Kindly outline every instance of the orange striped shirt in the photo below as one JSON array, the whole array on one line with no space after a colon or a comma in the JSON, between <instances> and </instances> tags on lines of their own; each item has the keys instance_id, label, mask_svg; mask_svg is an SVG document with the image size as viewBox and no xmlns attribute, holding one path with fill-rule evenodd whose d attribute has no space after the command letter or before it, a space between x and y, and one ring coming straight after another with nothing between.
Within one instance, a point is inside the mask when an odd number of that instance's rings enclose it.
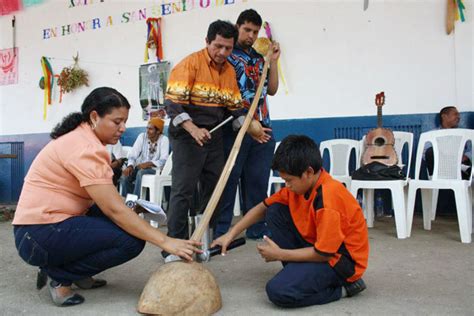
<instances>
[{"instance_id":1,"label":"orange striped shirt","mask_svg":"<svg viewBox=\"0 0 474 316\"><path fill-rule=\"evenodd\" d=\"M167 86L166 101L168 114L172 120L176 116L184 112L188 113L196 125L202 125L209 126L216 125L222 121L224 117L224 110L228 109L232 111L237 109L242 108L242 98L236 80L234 68L226 61L220 71L216 66L214 62L210 57L206 48L205 48L188 56L175 66L171 71Z\"/></svg>"}]
</instances>

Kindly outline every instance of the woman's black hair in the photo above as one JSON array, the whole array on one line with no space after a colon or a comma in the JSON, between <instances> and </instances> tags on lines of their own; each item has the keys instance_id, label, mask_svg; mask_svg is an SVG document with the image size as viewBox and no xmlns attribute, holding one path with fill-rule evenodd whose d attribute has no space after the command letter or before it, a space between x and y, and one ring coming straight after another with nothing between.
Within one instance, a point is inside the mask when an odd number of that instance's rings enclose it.
<instances>
[{"instance_id":1,"label":"woman's black hair","mask_svg":"<svg viewBox=\"0 0 474 316\"><path fill-rule=\"evenodd\" d=\"M81 112L74 112L64 117L62 121L54 127L50 135L53 140L75 129L83 122L90 122L90 113L95 110L100 117L104 117L106 114L110 114L114 108L118 108L125 107L130 110L130 105L127 99L115 89L107 87L101 87L93 90L85 99L81 107Z\"/></svg>"},{"instance_id":2,"label":"woman's black hair","mask_svg":"<svg viewBox=\"0 0 474 316\"><path fill-rule=\"evenodd\" d=\"M300 177L311 166L316 174L322 167L322 158L318 147L312 139L303 135L290 135L281 141L274 155L271 168L277 171L282 171L290 175Z\"/></svg>"}]
</instances>

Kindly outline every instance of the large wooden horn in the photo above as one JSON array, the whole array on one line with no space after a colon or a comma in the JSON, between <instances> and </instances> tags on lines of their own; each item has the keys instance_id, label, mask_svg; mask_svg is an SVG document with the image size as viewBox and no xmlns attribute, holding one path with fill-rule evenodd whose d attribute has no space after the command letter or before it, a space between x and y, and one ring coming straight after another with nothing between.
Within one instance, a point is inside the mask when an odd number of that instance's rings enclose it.
<instances>
[{"instance_id":1,"label":"large wooden horn","mask_svg":"<svg viewBox=\"0 0 474 316\"><path fill-rule=\"evenodd\" d=\"M199 263L172 262L162 265L149 279L141 295L138 305L138 312L146 314L173 315L210 315L218 311L222 306L222 300L219 288L215 279L209 270ZM201 220L191 237L192 240L200 241L206 230L224 189L237 157L244 137L250 125L261 95L268 70L269 62L267 57L254 99L242 126L236 138L231 151L216 186L204 212Z\"/></svg>"}]
</instances>

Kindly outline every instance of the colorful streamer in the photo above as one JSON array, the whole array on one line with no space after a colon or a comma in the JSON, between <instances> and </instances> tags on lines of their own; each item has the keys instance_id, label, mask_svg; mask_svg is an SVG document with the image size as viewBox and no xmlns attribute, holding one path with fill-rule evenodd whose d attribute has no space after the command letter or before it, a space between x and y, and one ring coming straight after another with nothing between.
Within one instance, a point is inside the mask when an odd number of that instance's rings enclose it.
<instances>
[{"instance_id":1,"label":"colorful streamer","mask_svg":"<svg viewBox=\"0 0 474 316\"><path fill-rule=\"evenodd\" d=\"M21 1L19 0L1 0L0 3L0 16L6 15L16 11L19 11L21 8Z\"/></svg>"},{"instance_id":2,"label":"colorful streamer","mask_svg":"<svg viewBox=\"0 0 474 316\"><path fill-rule=\"evenodd\" d=\"M456 20L462 19L461 20L461 22L465 22L465 18L464 11L466 9L464 3L463 4L462 0L455 0L457 3L458 11L457 9L456 16Z\"/></svg>"},{"instance_id":3,"label":"colorful streamer","mask_svg":"<svg viewBox=\"0 0 474 316\"><path fill-rule=\"evenodd\" d=\"M47 106L52 104L51 103L52 88L54 83L54 77L52 69L50 64L46 57L43 56L41 59L41 64L43 72L44 88L44 94L43 115L43 120L46 120L47 114Z\"/></svg>"},{"instance_id":4,"label":"colorful streamer","mask_svg":"<svg viewBox=\"0 0 474 316\"><path fill-rule=\"evenodd\" d=\"M161 33L161 18L149 18L146 20L147 26L147 40L145 50L144 60L146 64L149 59L148 48L156 48L156 53L157 61L160 62L163 58L162 38Z\"/></svg>"},{"instance_id":5,"label":"colorful streamer","mask_svg":"<svg viewBox=\"0 0 474 316\"><path fill-rule=\"evenodd\" d=\"M280 58L277 62L278 71L281 79L284 86L285 92L285 94L288 94L288 89L286 81L281 67ZM271 29L269 23L265 21L263 24L263 27L265 31L267 38L273 41L273 39Z\"/></svg>"},{"instance_id":6,"label":"colorful streamer","mask_svg":"<svg viewBox=\"0 0 474 316\"><path fill-rule=\"evenodd\" d=\"M29 7L35 5L40 4L44 1L42 0L22 0L23 6L24 7Z\"/></svg>"}]
</instances>

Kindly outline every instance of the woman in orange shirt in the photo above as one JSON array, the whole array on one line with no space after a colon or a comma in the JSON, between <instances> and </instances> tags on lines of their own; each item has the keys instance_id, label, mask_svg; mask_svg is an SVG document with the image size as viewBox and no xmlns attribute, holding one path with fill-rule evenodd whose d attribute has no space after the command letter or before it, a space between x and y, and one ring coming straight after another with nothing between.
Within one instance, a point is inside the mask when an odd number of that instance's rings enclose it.
<instances>
[{"instance_id":1,"label":"woman in orange shirt","mask_svg":"<svg viewBox=\"0 0 474 316\"><path fill-rule=\"evenodd\" d=\"M51 132L52 141L42 149L31 165L25 180L13 222L16 246L20 255L24 261L40 268L37 281L37 288L41 289L47 283L53 302L60 307L83 303L84 298L71 290L72 283L83 289L89 289L104 286L107 282L92 277L100 272L128 261L137 256L143 250L146 240L189 261L199 245L197 242L171 238L150 226L126 205L114 186L112 180L113 172L110 166L111 161L105 145L116 143L124 132L130 105L124 96L112 88L102 87L94 90L87 96L82 105L81 112L75 112L65 117Z\"/></svg>"}]
</instances>

